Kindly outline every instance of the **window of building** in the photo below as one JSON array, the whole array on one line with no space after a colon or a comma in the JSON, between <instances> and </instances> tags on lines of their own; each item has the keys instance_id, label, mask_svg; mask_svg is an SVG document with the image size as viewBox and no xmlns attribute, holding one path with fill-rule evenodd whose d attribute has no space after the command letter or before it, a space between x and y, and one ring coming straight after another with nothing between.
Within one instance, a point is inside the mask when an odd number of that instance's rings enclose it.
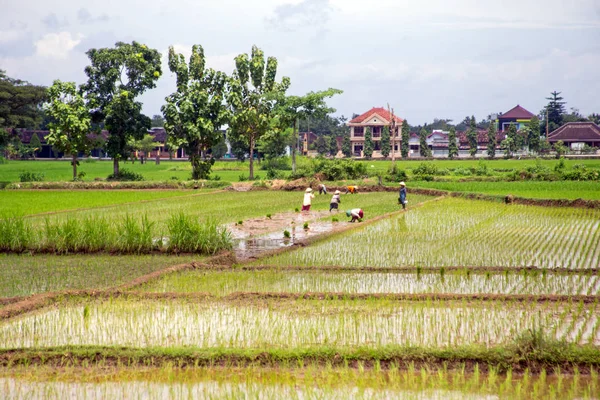
<instances>
[{"instance_id":1,"label":"window of building","mask_svg":"<svg viewBox=\"0 0 600 400\"><path fill-rule=\"evenodd\" d=\"M364 135L364 128L362 127L354 127L354 136L357 137L363 137Z\"/></svg>"}]
</instances>

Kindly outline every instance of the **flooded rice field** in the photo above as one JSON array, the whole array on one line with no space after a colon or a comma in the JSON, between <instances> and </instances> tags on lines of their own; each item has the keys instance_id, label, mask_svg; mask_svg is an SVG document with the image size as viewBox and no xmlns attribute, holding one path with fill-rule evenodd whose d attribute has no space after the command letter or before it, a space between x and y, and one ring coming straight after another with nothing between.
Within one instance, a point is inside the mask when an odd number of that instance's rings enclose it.
<instances>
[{"instance_id":1,"label":"flooded rice field","mask_svg":"<svg viewBox=\"0 0 600 400\"><path fill-rule=\"evenodd\" d=\"M114 299L103 301L92 301L81 304L63 304L0 323L0 345L4 348L22 348L77 345L125 346L130 347L174 347L189 346L203 348L225 347L230 348L273 348L327 346L351 347L356 346L376 347L387 346L428 346L443 347L476 344L490 346L507 343L529 329L543 329L550 337L583 344L600 344L600 314L596 304L525 303L445 301L392 301L383 299L322 301L298 300L266 300L230 302L216 300L196 302L177 300L163 301Z\"/></svg>"}]
</instances>

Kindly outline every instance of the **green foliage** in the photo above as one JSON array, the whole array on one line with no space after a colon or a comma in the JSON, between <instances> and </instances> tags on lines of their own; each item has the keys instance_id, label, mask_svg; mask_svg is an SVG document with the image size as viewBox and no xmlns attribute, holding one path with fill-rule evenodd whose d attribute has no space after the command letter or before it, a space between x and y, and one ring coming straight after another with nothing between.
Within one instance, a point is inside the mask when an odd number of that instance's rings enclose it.
<instances>
[{"instance_id":1,"label":"green foliage","mask_svg":"<svg viewBox=\"0 0 600 400\"><path fill-rule=\"evenodd\" d=\"M329 154L332 156L336 156L339 150L338 148L338 144L337 139L335 135L329 135L327 141L328 139L329 145Z\"/></svg>"},{"instance_id":2,"label":"green foliage","mask_svg":"<svg viewBox=\"0 0 600 400\"><path fill-rule=\"evenodd\" d=\"M30 223L23 216L17 215L5 215L0 217L0 251L5 252L22 252L30 248L34 240L34 230Z\"/></svg>"},{"instance_id":3,"label":"green foliage","mask_svg":"<svg viewBox=\"0 0 600 400\"><path fill-rule=\"evenodd\" d=\"M495 157L497 142L496 143L497 137L496 125L495 123L491 123L488 128L488 136L487 153L489 158L491 159L495 158Z\"/></svg>"},{"instance_id":4,"label":"green foliage","mask_svg":"<svg viewBox=\"0 0 600 400\"><path fill-rule=\"evenodd\" d=\"M504 159L508 159L512 157L512 150L514 147L514 142L512 138L511 137L507 137L506 139L501 142L501 148L503 149L504 153Z\"/></svg>"},{"instance_id":5,"label":"green foliage","mask_svg":"<svg viewBox=\"0 0 600 400\"><path fill-rule=\"evenodd\" d=\"M381 137L381 153L384 158L388 157L391 151L390 134L390 130L389 126L384 126L383 129Z\"/></svg>"},{"instance_id":6,"label":"green foliage","mask_svg":"<svg viewBox=\"0 0 600 400\"><path fill-rule=\"evenodd\" d=\"M253 45L251 58L246 54L241 54L235 58L236 67L230 82L230 88L227 98L227 102L230 112L229 135L243 141L248 144L250 161L249 179L254 180L254 149L257 141L270 131L284 130L288 127L286 123L286 118L281 118L277 111L277 102L273 102L273 98L283 98L290 84L290 79L285 76L279 84L275 81L277 70L277 58L269 57L265 64L264 53L257 47Z\"/></svg>"},{"instance_id":7,"label":"green foliage","mask_svg":"<svg viewBox=\"0 0 600 400\"><path fill-rule=\"evenodd\" d=\"M148 157L154 148L158 146L158 143L155 141L153 136L147 133L142 139L134 141L132 144L132 149L143 152L144 157Z\"/></svg>"},{"instance_id":8,"label":"green foliage","mask_svg":"<svg viewBox=\"0 0 600 400\"><path fill-rule=\"evenodd\" d=\"M469 145L469 152L471 157L474 157L476 154L478 149L477 148L478 144L477 139L478 139L477 135L477 131L476 122L474 117L473 116L470 120L470 124L466 134Z\"/></svg>"},{"instance_id":9,"label":"green foliage","mask_svg":"<svg viewBox=\"0 0 600 400\"><path fill-rule=\"evenodd\" d=\"M565 108L565 102L563 101L563 97L560 96L561 92L554 91L549 95L551 96L545 99L549 101L543 112L545 118L547 114L549 132L551 132L563 125L563 118L566 113Z\"/></svg>"},{"instance_id":10,"label":"green foliage","mask_svg":"<svg viewBox=\"0 0 600 400\"><path fill-rule=\"evenodd\" d=\"M456 129L452 126L449 131L449 133L448 137L449 143L448 147L449 151L448 158L452 159L457 156L458 156L458 147L456 135Z\"/></svg>"},{"instance_id":11,"label":"green foliage","mask_svg":"<svg viewBox=\"0 0 600 400\"><path fill-rule=\"evenodd\" d=\"M288 230L284 230L283 233L284 238L290 238L291 236L290 232Z\"/></svg>"},{"instance_id":12,"label":"green foliage","mask_svg":"<svg viewBox=\"0 0 600 400\"><path fill-rule=\"evenodd\" d=\"M351 179L358 179L367 176L367 169L365 163L360 162L349 159L345 159L341 160L337 159L332 160L321 158L313 160L308 164L297 170L296 174L292 174L291 178L294 179L305 177L312 177L317 174L322 174L326 180L333 181Z\"/></svg>"},{"instance_id":13,"label":"green foliage","mask_svg":"<svg viewBox=\"0 0 600 400\"><path fill-rule=\"evenodd\" d=\"M535 115L528 124L527 129L528 138L527 141L530 151L538 153L540 149L540 123L538 118Z\"/></svg>"},{"instance_id":14,"label":"green foliage","mask_svg":"<svg viewBox=\"0 0 600 400\"><path fill-rule=\"evenodd\" d=\"M405 119L402 124L401 133L401 154L404 159L408 158L409 152L409 138L410 134L409 127L407 120Z\"/></svg>"},{"instance_id":15,"label":"green foliage","mask_svg":"<svg viewBox=\"0 0 600 400\"><path fill-rule=\"evenodd\" d=\"M321 136L317 138L316 143L316 149L319 155L325 155L329 154L329 144L328 142L324 136Z\"/></svg>"},{"instance_id":16,"label":"green foliage","mask_svg":"<svg viewBox=\"0 0 600 400\"><path fill-rule=\"evenodd\" d=\"M165 118L165 128L168 133L168 142L170 147L175 148L183 147L186 152L192 165L192 179L208 179L215 158L207 153L211 148L222 140L221 127L229 121L229 115L228 110L224 102L225 98L227 78L224 73L205 68L205 58L202 46L193 45L189 63L186 63L182 54L176 54L172 45L169 49L169 69L177 76L177 91L166 97L166 103L161 109Z\"/></svg>"},{"instance_id":17,"label":"green foliage","mask_svg":"<svg viewBox=\"0 0 600 400\"><path fill-rule=\"evenodd\" d=\"M366 127L365 129L365 133L364 146L363 153L365 158L369 159L372 157L373 151L373 146L372 133L370 127Z\"/></svg>"},{"instance_id":18,"label":"green foliage","mask_svg":"<svg viewBox=\"0 0 600 400\"><path fill-rule=\"evenodd\" d=\"M107 177L108 182L109 181L143 181L144 177L140 174L126 169L121 169L118 174L112 174Z\"/></svg>"},{"instance_id":19,"label":"green foliage","mask_svg":"<svg viewBox=\"0 0 600 400\"><path fill-rule=\"evenodd\" d=\"M13 79L5 75L4 71L0 69L0 133L5 132L3 128L37 128L42 120L42 114L40 111L40 107L46 99L46 88L42 86L33 85L25 81L17 79ZM3 140L0 134L0 150L9 143L5 140Z\"/></svg>"},{"instance_id":20,"label":"green foliage","mask_svg":"<svg viewBox=\"0 0 600 400\"><path fill-rule=\"evenodd\" d=\"M228 150L227 144L224 137L222 135L220 139L216 144L212 146L210 150L212 157L216 159L216 160L220 159L226 155Z\"/></svg>"},{"instance_id":21,"label":"green foliage","mask_svg":"<svg viewBox=\"0 0 600 400\"><path fill-rule=\"evenodd\" d=\"M99 123L104 122L109 134L105 147L108 153L114 160L114 174L119 175L119 159L127 159L131 150L129 145L132 138L137 140L141 139L151 126L151 119L141 113L142 104L134 99L149 89L154 88L162 73L160 55L158 51L134 41L130 44L117 41L114 48L89 49L87 53L91 64L84 69L89 80L81 87L88 102L88 106L94 110L92 122Z\"/></svg>"},{"instance_id":22,"label":"green foliage","mask_svg":"<svg viewBox=\"0 0 600 400\"><path fill-rule=\"evenodd\" d=\"M431 162L421 162L417 167L412 170L413 175L437 175L439 172L437 165Z\"/></svg>"},{"instance_id":23,"label":"green foliage","mask_svg":"<svg viewBox=\"0 0 600 400\"><path fill-rule=\"evenodd\" d=\"M151 119L151 125L153 128L156 127L164 127L165 120L164 119L162 115L158 114L154 115L153 115Z\"/></svg>"},{"instance_id":24,"label":"green foliage","mask_svg":"<svg viewBox=\"0 0 600 400\"><path fill-rule=\"evenodd\" d=\"M392 163L394 164L391 164L387 171L387 175L386 177L389 181L393 182L397 182L404 181L408 180L408 176L405 170L398 167L396 163Z\"/></svg>"},{"instance_id":25,"label":"green foliage","mask_svg":"<svg viewBox=\"0 0 600 400\"><path fill-rule=\"evenodd\" d=\"M308 230L309 228L309 224L308 222L304 222L303 227L304 230Z\"/></svg>"},{"instance_id":26,"label":"green foliage","mask_svg":"<svg viewBox=\"0 0 600 400\"><path fill-rule=\"evenodd\" d=\"M427 143L427 137L428 133L426 129L422 128L420 131L419 136L419 147L420 155L423 157L431 157L431 151Z\"/></svg>"},{"instance_id":27,"label":"green foliage","mask_svg":"<svg viewBox=\"0 0 600 400\"><path fill-rule=\"evenodd\" d=\"M39 182L44 180L44 174L40 172L35 172L25 171L20 174L19 179L20 177L20 182Z\"/></svg>"},{"instance_id":28,"label":"green foliage","mask_svg":"<svg viewBox=\"0 0 600 400\"><path fill-rule=\"evenodd\" d=\"M564 145L563 141L557 141L554 145L553 147L556 153L556 158L558 158L562 157L567 153L568 149L569 148L565 145Z\"/></svg>"},{"instance_id":29,"label":"green foliage","mask_svg":"<svg viewBox=\"0 0 600 400\"><path fill-rule=\"evenodd\" d=\"M34 133L31 138L29 145L32 149L35 155L36 154L41 150L42 146L41 142L37 133Z\"/></svg>"},{"instance_id":30,"label":"green foliage","mask_svg":"<svg viewBox=\"0 0 600 400\"><path fill-rule=\"evenodd\" d=\"M215 254L220 251L232 248L231 236L227 229L219 224L215 219L209 219L202 221L194 217L189 216L182 212L172 214L167 223L168 235L169 235L167 249L171 253L190 253Z\"/></svg>"},{"instance_id":31,"label":"green foliage","mask_svg":"<svg viewBox=\"0 0 600 400\"><path fill-rule=\"evenodd\" d=\"M349 134L345 134L343 138L342 145L342 153L343 153L345 157L351 157L352 155L352 151L350 138Z\"/></svg>"}]
</instances>

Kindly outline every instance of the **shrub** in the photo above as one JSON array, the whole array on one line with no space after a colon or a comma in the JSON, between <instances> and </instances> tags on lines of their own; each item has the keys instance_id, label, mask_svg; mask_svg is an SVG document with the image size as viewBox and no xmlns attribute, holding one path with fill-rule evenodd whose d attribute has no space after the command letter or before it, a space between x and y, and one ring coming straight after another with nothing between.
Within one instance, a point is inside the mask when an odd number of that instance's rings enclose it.
<instances>
[{"instance_id":1,"label":"shrub","mask_svg":"<svg viewBox=\"0 0 600 400\"><path fill-rule=\"evenodd\" d=\"M265 159L261 164L260 169L268 171L271 170L291 170L291 163L289 157L279 157L275 158Z\"/></svg>"},{"instance_id":2,"label":"shrub","mask_svg":"<svg viewBox=\"0 0 600 400\"><path fill-rule=\"evenodd\" d=\"M276 179L284 179L285 177L284 173L278 170L274 169L268 169L267 171L266 178L271 180Z\"/></svg>"},{"instance_id":3,"label":"shrub","mask_svg":"<svg viewBox=\"0 0 600 400\"><path fill-rule=\"evenodd\" d=\"M40 173L25 171L27 172L22 172L20 175L20 182L38 182L43 181L44 177L44 173Z\"/></svg>"},{"instance_id":4,"label":"shrub","mask_svg":"<svg viewBox=\"0 0 600 400\"><path fill-rule=\"evenodd\" d=\"M468 176L472 175L472 173L470 169L466 169L461 167L454 169L454 174L458 176Z\"/></svg>"},{"instance_id":5,"label":"shrub","mask_svg":"<svg viewBox=\"0 0 600 400\"><path fill-rule=\"evenodd\" d=\"M313 160L307 165L302 166L298 168L296 173L291 175L290 178L294 179L311 177L317 174L321 174L325 180L334 181L339 180L358 179L367 176L367 166L363 163L348 159L340 160L331 160L323 158L320 158Z\"/></svg>"},{"instance_id":6,"label":"shrub","mask_svg":"<svg viewBox=\"0 0 600 400\"><path fill-rule=\"evenodd\" d=\"M575 164L571 170L567 171L562 174L563 179L567 180L588 181L598 180L600 173L597 171L588 169L585 165L581 164Z\"/></svg>"},{"instance_id":7,"label":"shrub","mask_svg":"<svg viewBox=\"0 0 600 400\"><path fill-rule=\"evenodd\" d=\"M213 219L209 219L201 221L194 217L188 216L182 212L171 215L167 223L169 238L168 251L175 253L188 252L206 254L214 254L221 250L232 248L231 236L227 229L221 226Z\"/></svg>"},{"instance_id":8,"label":"shrub","mask_svg":"<svg viewBox=\"0 0 600 400\"><path fill-rule=\"evenodd\" d=\"M108 181L143 181L144 179L142 175L138 173L125 169L121 169L117 175L113 174L109 175L107 178Z\"/></svg>"},{"instance_id":9,"label":"shrub","mask_svg":"<svg viewBox=\"0 0 600 400\"><path fill-rule=\"evenodd\" d=\"M0 156L0 164L5 164L9 162L2 156Z\"/></svg>"},{"instance_id":10,"label":"shrub","mask_svg":"<svg viewBox=\"0 0 600 400\"><path fill-rule=\"evenodd\" d=\"M429 163L423 162L416 167L416 168L411 171L415 175L437 175L439 171L436 165L430 162Z\"/></svg>"},{"instance_id":11,"label":"shrub","mask_svg":"<svg viewBox=\"0 0 600 400\"><path fill-rule=\"evenodd\" d=\"M404 181L408 180L408 176L405 170L398 167L396 163L393 163L388 169L386 178L391 181L394 182Z\"/></svg>"}]
</instances>

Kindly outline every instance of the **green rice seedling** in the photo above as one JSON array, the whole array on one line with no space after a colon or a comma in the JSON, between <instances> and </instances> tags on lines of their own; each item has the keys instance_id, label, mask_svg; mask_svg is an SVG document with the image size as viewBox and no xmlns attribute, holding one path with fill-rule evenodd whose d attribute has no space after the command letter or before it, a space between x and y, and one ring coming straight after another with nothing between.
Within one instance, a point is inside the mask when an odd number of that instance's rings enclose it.
<instances>
[{"instance_id":1,"label":"green rice seedling","mask_svg":"<svg viewBox=\"0 0 600 400\"><path fill-rule=\"evenodd\" d=\"M272 215L269 213L270 214L266 214L266 218L268 219L272 219Z\"/></svg>"},{"instance_id":2,"label":"green rice seedling","mask_svg":"<svg viewBox=\"0 0 600 400\"><path fill-rule=\"evenodd\" d=\"M332 217L332 222L335 223L339 222L339 219L336 217Z\"/></svg>"},{"instance_id":3,"label":"green rice seedling","mask_svg":"<svg viewBox=\"0 0 600 400\"><path fill-rule=\"evenodd\" d=\"M169 217L167 225L169 238L167 250L173 253L190 253L213 254L221 250L232 248L231 236L227 229L218 224L215 220L211 218L201 221L196 218L187 215L181 211L173 214Z\"/></svg>"},{"instance_id":4,"label":"green rice seedling","mask_svg":"<svg viewBox=\"0 0 600 400\"><path fill-rule=\"evenodd\" d=\"M117 249L122 252L127 253L142 253L151 251L153 247L153 239L152 230L154 223L149 221L146 213L139 220L127 214L122 221L118 228L119 239L117 243Z\"/></svg>"},{"instance_id":5,"label":"green rice seedling","mask_svg":"<svg viewBox=\"0 0 600 400\"><path fill-rule=\"evenodd\" d=\"M237 225L243 225L243 221L241 220L240 219L237 223Z\"/></svg>"},{"instance_id":6,"label":"green rice seedling","mask_svg":"<svg viewBox=\"0 0 600 400\"><path fill-rule=\"evenodd\" d=\"M9 252L22 252L32 247L35 237L33 229L29 221L25 220L24 216L16 215L5 215L0 218L0 251Z\"/></svg>"},{"instance_id":7,"label":"green rice seedling","mask_svg":"<svg viewBox=\"0 0 600 400\"><path fill-rule=\"evenodd\" d=\"M290 238L291 236L290 232L288 230L284 230L283 233L284 238Z\"/></svg>"},{"instance_id":8,"label":"green rice seedling","mask_svg":"<svg viewBox=\"0 0 600 400\"><path fill-rule=\"evenodd\" d=\"M305 230L309 229L309 224L308 222L304 222L303 226L303 230L304 228Z\"/></svg>"}]
</instances>

